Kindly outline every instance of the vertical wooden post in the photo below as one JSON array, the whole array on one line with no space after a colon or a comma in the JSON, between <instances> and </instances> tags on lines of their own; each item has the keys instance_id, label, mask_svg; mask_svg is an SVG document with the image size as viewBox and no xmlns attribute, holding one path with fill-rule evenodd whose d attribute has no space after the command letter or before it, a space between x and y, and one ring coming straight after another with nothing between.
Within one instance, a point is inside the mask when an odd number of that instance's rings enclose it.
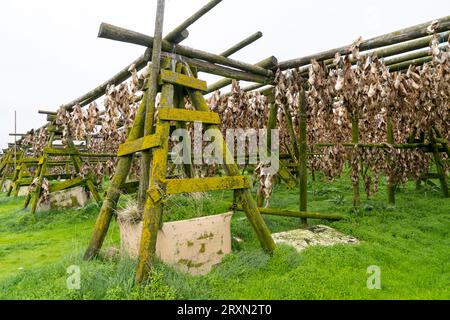
<instances>
[{"instance_id":1,"label":"vertical wooden post","mask_svg":"<svg viewBox=\"0 0 450 320\"><path fill-rule=\"evenodd\" d=\"M185 91L181 88L175 88L175 95L174 104L176 108L185 109ZM195 174L194 167L191 162L183 164L184 172L188 178L194 178ZM187 141L183 141L183 150L189 150L189 154L186 158L192 159L191 146L187 145ZM177 122L177 129L187 130L187 124L184 122ZM181 63L178 63L176 72L181 73L183 68L184 69L186 68Z\"/></svg>"},{"instance_id":2,"label":"vertical wooden post","mask_svg":"<svg viewBox=\"0 0 450 320\"><path fill-rule=\"evenodd\" d=\"M300 141L299 160L299 166L298 170L299 176L299 200L300 204L299 206L300 212L307 212L307 177L308 173L307 169L308 155L308 149L307 126L307 110L306 95L304 89L301 89L298 99L299 99L299 137ZM301 227L307 227L308 223L307 219L301 218Z\"/></svg>"},{"instance_id":3,"label":"vertical wooden post","mask_svg":"<svg viewBox=\"0 0 450 320\"><path fill-rule=\"evenodd\" d=\"M155 201L149 193L147 196L143 218L143 225L139 251L139 256L135 279L137 283L141 283L148 279L149 274L151 273L154 260L156 253L156 244L158 231L162 220L163 205L159 199ZM150 181L148 192L153 191L159 192L159 186L166 177L167 171L167 157L169 149L170 121L160 121L159 119L157 124L159 132L161 132L161 139L162 145L153 151L153 161L149 177ZM165 107L174 108L174 86L170 84L166 84L162 86L161 103Z\"/></svg>"},{"instance_id":4,"label":"vertical wooden post","mask_svg":"<svg viewBox=\"0 0 450 320\"><path fill-rule=\"evenodd\" d=\"M389 177L387 192L388 190L388 203L394 205L396 201L395 197L395 193L396 183L394 180L394 175L391 174ZM395 141L394 136L394 131L393 126L392 119L389 115L387 118L387 143L391 145L394 145ZM392 162L392 158L390 161Z\"/></svg>"},{"instance_id":5,"label":"vertical wooden post","mask_svg":"<svg viewBox=\"0 0 450 320\"><path fill-rule=\"evenodd\" d=\"M356 180L352 181L353 187L353 199L354 207L360 207L361 202L360 198L359 177L359 173L354 173L355 175L355 179ZM358 115L353 114L352 117L352 143L354 144L358 144L359 142L359 120L357 116ZM352 151L357 151L357 148ZM354 159L352 159L353 163Z\"/></svg>"},{"instance_id":6,"label":"vertical wooden post","mask_svg":"<svg viewBox=\"0 0 450 320\"><path fill-rule=\"evenodd\" d=\"M160 69L160 65L162 41L163 26L164 18L165 0L158 0L157 5L157 9L152 57L152 62L148 89L146 93L147 97L146 102L146 110L144 132L144 137L153 134L154 116L155 112L156 98L158 91L158 85ZM152 150L147 150L142 152L141 165L141 174L138 198L139 207L143 209L145 203L146 195L149 185L149 175L152 158Z\"/></svg>"},{"instance_id":7,"label":"vertical wooden post","mask_svg":"<svg viewBox=\"0 0 450 320\"><path fill-rule=\"evenodd\" d=\"M130 156L121 157L117 165L115 173L110 183L106 196L103 201L103 204L95 224L94 231L87 249L84 255L84 260L91 260L97 256L107 234L111 220L121 194L121 188L126 181L133 161L133 155L128 155ZM146 95L145 95L137 111L133 126L127 139L127 143L133 141L142 137L145 120Z\"/></svg>"},{"instance_id":8,"label":"vertical wooden post","mask_svg":"<svg viewBox=\"0 0 450 320\"><path fill-rule=\"evenodd\" d=\"M448 198L450 196L447 178L442 162L442 158L438 147L435 134L432 128L430 128L429 132L430 140L432 144L433 152L434 159L437 170L437 173L439 177L442 192L444 197Z\"/></svg>"}]
</instances>

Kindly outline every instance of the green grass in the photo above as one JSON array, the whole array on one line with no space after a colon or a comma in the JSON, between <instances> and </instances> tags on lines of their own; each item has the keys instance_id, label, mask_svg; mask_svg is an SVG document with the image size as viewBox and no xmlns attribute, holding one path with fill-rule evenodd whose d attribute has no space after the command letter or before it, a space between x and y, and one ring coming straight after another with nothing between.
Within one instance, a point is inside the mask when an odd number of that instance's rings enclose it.
<instances>
[{"instance_id":1,"label":"green grass","mask_svg":"<svg viewBox=\"0 0 450 320\"><path fill-rule=\"evenodd\" d=\"M334 182L309 182L310 211L348 214L349 218L340 222L310 221L314 224L326 224L361 240L361 244L354 246L337 246L329 248L313 247L299 254L289 246L280 246L271 257L263 253L244 215L236 213L232 222L232 234L244 242L233 241L233 252L206 277L191 277L159 263L149 286L136 287L133 282L134 262L126 260L83 262L81 256L89 239L98 210L94 203L82 210L57 211L38 214L34 217L20 209L24 199L10 199L0 196L0 299L450 299L450 200L442 198L438 189L429 187L416 192L413 182L398 190L396 206L388 206L383 182L379 193L370 200L365 199L360 210L352 210L351 185L346 177ZM168 206L167 221L197 216L199 212L222 213L227 211L231 198L230 192L217 192L199 201L180 198L172 199ZM279 185L271 201L271 207L298 209L298 192ZM298 228L299 220L290 218L271 217L265 219L273 233ZM366 284L368 277L367 268L373 264L381 268L382 290L368 290ZM68 290L66 267L77 264L81 269L81 290ZM113 222L105 247L120 244L117 226Z\"/></svg>"}]
</instances>

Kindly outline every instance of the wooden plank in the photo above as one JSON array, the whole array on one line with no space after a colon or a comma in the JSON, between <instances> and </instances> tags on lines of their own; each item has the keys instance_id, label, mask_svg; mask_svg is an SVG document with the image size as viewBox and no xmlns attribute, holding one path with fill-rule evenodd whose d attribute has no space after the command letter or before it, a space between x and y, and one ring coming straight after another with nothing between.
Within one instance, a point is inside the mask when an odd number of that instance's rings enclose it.
<instances>
[{"instance_id":1,"label":"wooden plank","mask_svg":"<svg viewBox=\"0 0 450 320\"><path fill-rule=\"evenodd\" d=\"M86 181L83 177L78 177L73 179L58 183L52 184L50 186L50 190L49 188L50 193L64 190L82 185L84 185Z\"/></svg>"},{"instance_id":2,"label":"wooden plank","mask_svg":"<svg viewBox=\"0 0 450 320\"><path fill-rule=\"evenodd\" d=\"M168 70L161 70L160 77L160 81L164 82L189 88L200 91L205 92L207 91L207 86L206 82L192 77Z\"/></svg>"},{"instance_id":3,"label":"wooden plank","mask_svg":"<svg viewBox=\"0 0 450 320\"><path fill-rule=\"evenodd\" d=\"M59 149L47 147L45 148L44 148L43 152L48 154L49 155L53 155L70 156L77 155L81 154L78 151L74 150L63 149Z\"/></svg>"},{"instance_id":4,"label":"wooden plank","mask_svg":"<svg viewBox=\"0 0 450 320\"><path fill-rule=\"evenodd\" d=\"M38 164L39 162L39 158L25 158L27 159L22 159L21 162L24 163L33 163Z\"/></svg>"},{"instance_id":5,"label":"wooden plank","mask_svg":"<svg viewBox=\"0 0 450 320\"><path fill-rule=\"evenodd\" d=\"M228 177L216 177L212 178L192 179L182 179L164 180L164 184L166 185L166 193L170 195L175 194L203 192L221 190L230 190L247 189L251 187L248 178L244 176L232 176Z\"/></svg>"},{"instance_id":6,"label":"wooden plank","mask_svg":"<svg viewBox=\"0 0 450 320\"><path fill-rule=\"evenodd\" d=\"M157 147L161 145L161 138L159 134L157 134L148 136L135 140L125 143L119 146L118 157L121 157L134 154L135 153Z\"/></svg>"},{"instance_id":7,"label":"wooden plank","mask_svg":"<svg viewBox=\"0 0 450 320\"><path fill-rule=\"evenodd\" d=\"M16 182L16 185L20 187L21 186L27 186L31 185L33 178L23 178L25 179L21 179Z\"/></svg>"},{"instance_id":8,"label":"wooden plank","mask_svg":"<svg viewBox=\"0 0 450 320\"><path fill-rule=\"evenodd\" d=\"M163 108L159 110L158 116L162 120L169 121L192 122L198 122L208 124L215 124L219 125L221 122L220 116L217 113L211 112L194 111L190 110L182 109L167 108Z\"/></svg>"}]
</instances>

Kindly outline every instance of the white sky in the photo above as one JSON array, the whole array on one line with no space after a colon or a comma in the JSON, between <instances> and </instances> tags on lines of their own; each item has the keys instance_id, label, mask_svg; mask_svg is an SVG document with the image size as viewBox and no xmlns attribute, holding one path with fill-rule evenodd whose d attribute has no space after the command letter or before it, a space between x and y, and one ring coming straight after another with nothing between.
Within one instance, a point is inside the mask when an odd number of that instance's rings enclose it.
<instances>
[{"instance_id":1,"label":"white sky","mask_svg":"<svg viewBox=\"0 0 450 320\"><path fill-rule=\"evenodd\" d=\"M144 48L128 44L97 38L98 29L101 22L106 22L144 33L153 35L156 0L73 0L3 0L0 4L0 119L0 147L4 148L13 138L7 135L14 130L14 109L18 114L18 133L24 133L32 128L37 128L45 124L45 116L37 114L38 109L56 111L59 106L80 96L106 80L143 53ZM219 53L257 31L263 31L264 37L249 47L237 53L233 57L253 64L273 54L281 61L350 44L360 36L365 39L438 18L450 14L450 0L430 0L426 2L415 0L389 0L365 1L350 0L334 1L317 0L311 1L279 0L225 0L190 28L190 37L182 44L215 53ZM166 0L165 32L168 32L205 4L208 0ZM203 76L206 81L213 78Z\"/></svg>"}]
</instances>

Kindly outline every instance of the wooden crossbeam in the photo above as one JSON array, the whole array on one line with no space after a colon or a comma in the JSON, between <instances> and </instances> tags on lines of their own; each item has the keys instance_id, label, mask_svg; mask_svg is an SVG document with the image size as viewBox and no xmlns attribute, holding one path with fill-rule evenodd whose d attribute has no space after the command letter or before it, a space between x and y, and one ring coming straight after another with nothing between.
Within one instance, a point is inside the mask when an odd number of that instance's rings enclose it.
<instances>
[{"instance_id":1,"label":"wooden crossbeam","mask_svg":"<svg viewBox=\"0 0 450 320\"><path fill-rule=\"evenodd\" d=\"M33 179L31 178L23 178L25 179L18 180L16 184L17 184L18 187L23 186L27 186L31 185Z\"/></svg>"},{"instance_id":2,"label":"wooden crossbeam","mask_svg":"<svg viewBox=\"0 0 450 320\"><path fill-rule=\"evenodd\" d=\"M177 179L167 180L163 181L166 187L166 193L169 195L187 193L204 192L222 190L231 190L246 189L251 187L250 182L248 178L243 176L232 176L230 177L216 177L212 178L190 179Z\"/></svg>"},{"instance_id":3,"label":"wooden crossbeam","mask_svg":"<svg viewBox=\"0 0 450 320\"><path fill-rule=\"evenodd\" d=\"M81 154L79 152L75 150L63 149L59 149L47 147L45 148L44 148L43 152L49 154L47 155L52 155L69 156L77 155Z\"/></svg>"},{"instance_id":4,"label":"wooden crossbeam","mask_svg":"<svg viewBox=\"0 0 450 320\"><path fill-rule=\"evenodd\" d=\"M221 122L220 116L217 113L211 112L194 111L183 109L163 108L159 110L158 116L162 120L168 121L191 122L198 122L208 124L220 124Z\"/></svg>"},{"instance_id":5,"label":"wooden crossbeam","mask_svg":"<svg viewBox=\"0 0 450 320\"><path fill-rule=\"evenodd\" d=\"M118 155L116 156L121 157L133 154L139 152L157 147L161 145L161 138L159 134L150 135L136 140L125 143L119 146Z\"/></svg>"},{"instance_id":6,"label":"wooden crossbeam","mask_svg":"<svg viewBox=\"0 0 450 320\"><path fill-rule=\"evenodd\" d=\"M83 185L86 183L86 179L80 176L73 179L57 183L53 184L50 185L50 190L49 188L50 193L51 193L64 190L71 188L77 187L78 186Z\"/></svg>"},{"instance_id":7,"label":"wooden crossbeam","mask_svg":"<svg viewBox=\"0 0 450 320\"><path fill-rule=\"evenodd\" d=\"M202 81L196 78L192 77L168 70L161 70L160 76L160 80L163 84L164 82L185 87L204 92L208 91L207 90L207 85L205 81Z\"/></svg>"},{"instance_id":8,"label":"wooden crossbeam","mask_svg":"<svg viewBox=\"0 0 450 320\"><path fill-rule=\"evenodd\" d=\"M317 219L332 220L341 220L345 218L345 215L337 214L324 213L304 212L281 209L262 208L258 208L262 215L266 215L277 216L297 218ZM236 211L243 211L242 206L235 206L231 208Z\"/></svg>"},{"instance_id":9,"label":"wooden crossbeam","mask_svg":"<svg viewBox=\"0 0 450 320\"><path fill-rule=\"evenodd\" d=\"M37 164L39 162L39 158L25 158L20 161L23 163L33 163Z\"/></svg>"}]
</instances>

